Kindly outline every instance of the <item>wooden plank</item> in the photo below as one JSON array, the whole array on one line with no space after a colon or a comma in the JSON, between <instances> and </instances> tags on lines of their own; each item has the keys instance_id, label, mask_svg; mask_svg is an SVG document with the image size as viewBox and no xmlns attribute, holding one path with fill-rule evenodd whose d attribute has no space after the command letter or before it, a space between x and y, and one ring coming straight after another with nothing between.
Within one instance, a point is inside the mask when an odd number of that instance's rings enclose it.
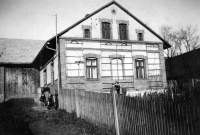
<instances>
[{"instance_id":1,"label":"wooden plank","mask_svg":"<svg viewBox=\"0 0 200 135\"><path fill-rule=\"evenodd\" d=\"M136 123L137 125L136 121L137 123L136 119L137 115L136 117L136 108L137 110L136 105L136 100L133 98L129 97L129 101L128 99L127 104L131 105L128 109L129 113L128 114L129 118L128 119L129 122L127 122L131 124L130 125L128 128L129 133L132 134L137 134L136 129Z\"/></svg>"},{"instance_id":2,"label":"wooden plank","mask_svg":"<svg viewBox=\"0 0 200 135\"><path fill-rule=\"evenodd\" d=\"M175 134L179 135L177 134L179 134L178 119L178 115L177 104L175 102L173 106L174 114L174 120L175 130Z\"/></svg>"},{"instance_id":3,"label":"wooden plank","mask_svg":"<svg viewBox=\"0 0 200 135\"><path fill-rule=\"evenodd\" d=\"M122 100L121 104L122 108L121 110L122 112L121 118L122 120L120 124L121 124L121 127L120 134L126 134L127 129L127 125L125 127L125 124L127 124L127 114L126 100L126 99L128 99L123 96L121 96Z\"/></svg>"},{"instance_id":4,"label":"wooden plank","mask_svg":"<svg viewBox=\"0 0 200 135\"><path fill-rule=\"evenodd\" d=\"M160 122L161 126L161 133L164 135L166 135L166 132L164 124L165 124L164 117L165 112L164 114L163 103L161 102L157 105L159 105L160 116L160 120L161 124Z\"/></svg>"},{"instance_id":5,"label":"wooden plank","mask_svg":"<svg viewBox=\"0 0 200 135\"><path fill-rule=\"evenodd\" d=\"M145 99L143 99L142 102L142 106L141 106L143 109L143 115L144 119L143 122L143 126L144 130L143 128L144 135L147 135L147 123L146 125L147 120L146 109L145 103Z\"/></svg>"},{"instance_id":6,"label":"wooden plank","mask_svg":"<svg viewBox=\"0 0 200 135\"><path fill-rule=\"evenodd\" d=\"M189 108L188 110L189 106L186 105L186 107L185 105L186 109L185 112L186 110L186 115L187 127L188 133L187 131L188 135L191 135L190 128L189 114Z\"/></svg>"},{"instance_id":7,"label":"wooden plank","mask_svg":"<svg viewBox=\"0 0 200 135\"><path fill-rule=\"evenodd\" d=\"M109 117L108 110L108 105L107 101L108 103L107 98L108 93L105 93L104 99L104 103L105 111L104 109L105 115L105 122L107 123L104 123L108 126L106 127L109 127L108 118Z\"/></svg>"}]
</instances>

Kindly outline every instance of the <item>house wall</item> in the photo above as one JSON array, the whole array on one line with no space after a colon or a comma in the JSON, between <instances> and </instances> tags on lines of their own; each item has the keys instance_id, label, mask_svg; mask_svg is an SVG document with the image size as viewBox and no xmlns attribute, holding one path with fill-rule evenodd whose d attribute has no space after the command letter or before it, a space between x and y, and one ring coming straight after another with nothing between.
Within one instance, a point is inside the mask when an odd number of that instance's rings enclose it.
<instances>
[{"instance_id":1,"label":"house wall","mask_svg":"<svg viewBox=\"0 0 200 135\"><path fill-rule=\"evenodd\" d=\"M5 70L5 96L6 100L10 99L11 98L30 97L34 97L36 93L37 95L37 90L39 86L40 80L39 73L40 72L35 69L31 68L10 68L6 67Z\"/></svg>"},{"instance_id":2,"label":"house wall","mask_svg":"<svg viewBox=\"0 0 200 135\"><path fill-rule=\"evenodd\" d=\"M61 85L63 89L79 89L99 91L108 91L110 88L112 83L116 81L113 77L111 67L111 57L119 56L123 58L123 79L120 79L119 81L123 87L130 89L158 89L166 87L166 78L164 61L163 48L163 44L161 40L147 29L143 26L137 21L122 10L116 5L110 5L104 9L74 27L61 36L59 40L60 50L61 76ZM88 80L86 77L86 67L84 63L81 63L79 67L75 62L80 60L85 61L86 56L94 56L98 58L98 79L94 80ZM136 79L135 59L140 58L145 59L145 79ZM105 21L110 22L111 26L111 39L107 40L102 40L101 23ZM119 22L127 24L128 28L128 39L123 42L119 39ZM84 38L84 27L89 28L91 33L91 38L89 39ZM144 36L144 41L138 41L137 36L137 31L143 32ZM112 13L113 8L116 12L116 14ZM48 69L48 63L44 68ZM41 84L42 87L44 84ZM47 76L50 74L49 72ZM53 71L56 72L57 70Z\"/></svg>"},{"instance_id":3,"label":"house wall","mask_svg":"<svg viewBox=\"0 0 200 135\"><path fill-rule=\"evenodd\" d=\"M66 39L61 39L60 46L62 51L61 56L61 68L62 88L67 89L81 89L95 91L109 91L112 83L117 80L112 78L110 64L110 60L109 55L119 55L124 56L123 68L124 70L123 75L124 79L119 79L120 85L129 89L129 90L134 89L158 89L162 88L166 86L165 72L163 63L162 60L164 57L161 52L163 52L162 44L157 44L153 45L142 43L141 44L135 43L130 43L126 46L121 46L121 43L106 44L103 42L89 41L91 40L85 41L79 41L78 43L74 42L72 43ZM81 63L78 70L78 64L74 62L81 60L84 61L84 56L88 55L90 54L94 54L99 56L99 71L98 76L99 76L97 80L88 80L85 75L85 64ZM137 79L135 75L136 74L135 65L135 58L146 58L146 79ZM79 78L78 76L78 72L79 70Z\"/></svg>"},{"instance_id":4,"label":"house wall","mask_svg":"<svg viewBox=\"0 0 200 135\"><path fill-rule=\"evenodd\" d=\"M47 84L50 89L51 93L53 94L57 93L57 89L58 83L57 85L58 73L58 57L53 57L55 58L52 58L40 72L40 87L44 87L45 84ZM46 81L47 79L46 83L43 81L45 80L44 76L45 78L44 74L44 70L46 70ZM50 68L52 68L51 65L53 62L53 70Z\"/></svg>"}]
</instances>

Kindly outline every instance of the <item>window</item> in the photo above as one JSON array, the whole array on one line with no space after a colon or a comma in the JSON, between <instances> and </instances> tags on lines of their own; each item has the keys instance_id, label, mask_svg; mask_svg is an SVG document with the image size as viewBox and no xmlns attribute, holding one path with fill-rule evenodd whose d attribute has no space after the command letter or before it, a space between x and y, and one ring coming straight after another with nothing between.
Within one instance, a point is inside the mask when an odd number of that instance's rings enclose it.
<instances>
[{"instance_id":1,"label":"window","mask_svg":"<svg viewBox=\"0 0 200 135\"><path fill-rule=\"evenodd\" d=\"M102 22L102 38L105 39L111 39L111 30L110 23L106 22Z\"/></svg>"},{"instance_id":2,"label":"window","mask_svg":"<svg viewBox=\"0 0 200 135\"><path fill-rule=\"evenodd\" d=\"M138 33L138 41L143 41L144 40L143 37L143 33Z\"/></svg>"},{"instance_id":3,"label":"window","mask_svg":"<svg viewBox=\"0 0 200 135\"><path fill-rule=\"evenodd\" d=\"M97 58L86 58L86 75L87 79L97 79L98 78L97 73Z\"/></svg>"},{"instance_id":4,"label":"window","mask_svg":"<svg viewBox=\"0 0 200 135\"><path fill-rule=\"evenodd\" d=\"M146 60L142 59L139 58L135 60L136 70L136 77L139 78L145 78L145 65L144 67L145 63L145 61Z\"/></svg>"},{"instance_id":5,"label":"window","mask_svg":"<svg viewBox=\"0 0 200 135\"><path fill-rule=\"evenodd\" d=\"M90 29L84 29L84 38L90 38Z\"/></svg>"},{"instance_id":6,"label":"window","mask_svg":"<svg viewBox=\"0 0 200 135\"><path fill-rule=\"evenodd\" d=\"M47 84L47 75L46 68L43 72L43 77L44 85Z\"/></svg>"},{"instance_id":7,"label":"window","mask_svg":"<svg viewBox=\"0 0 200 135\"><path fill-rule=\"evenodd\" d=\"M128 36L127 31L127 24L119 24L119 30L120 40L127 40L128 38L128 37L127 34Z\"/></svg>"},{"instance_id":8,"label":"window","mask_svg":"<svg viewBox=\"0 0 200 135\"><path fill-rule=\"evenodd\" d=\"M114 59L112 59L111 62L111 66L112 78L115 79L123 79L123 65L122 67L123 62L122 64L122 59L116 58Z\"/></svg>"}]
</instances>

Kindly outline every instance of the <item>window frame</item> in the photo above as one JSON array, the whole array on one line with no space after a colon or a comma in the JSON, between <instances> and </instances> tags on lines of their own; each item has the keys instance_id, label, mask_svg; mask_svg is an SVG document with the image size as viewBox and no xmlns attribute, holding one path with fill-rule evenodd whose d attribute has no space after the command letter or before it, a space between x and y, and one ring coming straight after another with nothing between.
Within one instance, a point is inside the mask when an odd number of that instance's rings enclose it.
<instances>
[{"instance_id":1,"label":"window frame","mask_svg":"<svg viewBox=\"0 0 200 135\"><path fill-rule=\"evenodd\" d=\"M47 83L47 70L46 67L43 71L43 82L45 86Z\"/></svg>"},{"instance_id":2,"label":"window frame","mask_svg":"<svg viewBox=\"0 0 200 135\"><path fill-rule=\"evenodd\" d=\"M129 40L129 21L123 20L116 20L118 32L118 39L121 40ZM121 33L120 28L120 24L126 24L126 28L127 32L126 31L127 35L126 33L127 39L121 39Z\"/></svg>"},{"instance_id":3,"label":"window frame","mask_svg":"<svg viewBox=\"0 0 200 135\"><path fill-rule=\"evenodd\" d=\"M124 78L124 62L123 58L117 57L115 58L110 59L110 63L111 75L113 80L123 80ZM117 59L117 63L113 65L116 65L117 65L117 69L115 71L117 71L117 76L113 76L113 71L115 70L113 70L112 66L113 66L112 60L114 60ZM121 69L118 68L119 64L118 64L118 60L121 60L121 64L122 70L121 68L122 76L119 75L119 70ZM115 77L118 79L113 79ZM121 77L123 78L120 78Z\"/></svg>"},{"instance_id":4,"label":"window frame","mask_svg":"<svg viewBox=\"0 0 200 135\"><path fill-rule=\"evenodd\" d=\"M84 59L84 61L85 65L84 63L85 72L84 70L85 74L85 79L89 81L97 81L101 78L100 71L100 62L101 56L98 54L92 53L88 53L83 55ZM97 78L95 79L88 79L87 76L87 71L86 66L87 62L86 59L88 58L96 58L97 60L97 64L96 62L97 66Z\"/></svg>"},{"instance_id":5,"label":"window frame","mask_svg":"<svg viewBox=\"0 0 200 135\"><path fill-rule=\"evenodd\" d=\"M83 34L83 38L92 38L92 26L88 25L82 25ZM86 34L85 31L87 28L89 31L89 37L86 37L85 34Z\"/></svg>"},{"instance_id":6,"label":"window frame","mask_svg":"<svg viewBox=\"0 0 200 135\"><path fill-rule=\"evenodd\" d=\"M136 60L135 58L135 62L136 74L136 78L141 79L142 79L146 78L145 73L146 75L145 70L145 59L141 58L137 58ZM138 62L139 65L137 65ZM142 71L143 69L143 73Z\"/></svg>"},{"instance_id":7,"label":"window frame","mask_svg":"<svg viewBox=\"0 0 200 135\"><path fill-rule=\"evenodd\" d=\"M119 39L122 40L128 40L128 25L124 23L119 23ZM126 29L121 29L123 28L120 28L124 26L126 26ZM123 36L124 31L126 34ZM125 37L125 38L124 39L124 37Z\"/></svg>"},{"instance_id":8,"label":"window frame","mask_svg":"<svg viewBox=\"0 0 200 135\"><path fill-rule=\"evenodd\" d=\"M99 18L100 26L100 30L101 38L103 39L107 39L108 40L113 38L113 30L112 25L113 23L113 19L101 18ZM103 23L109 23L110 25L110 38L108 39L109 38L104 38L103 35L103 29L102 31L103 28L102 27Z\"/></svg>"},{"instance_id":9,"label":"window frame","mask_svg":"<svg viewBox=\"0 0 200 135\"><path fill-rule=\"evenodd\" d=\"M136 29L135 32L136 30L137 37L137 41L144 41L144 35L145 31L140 29ZM141 38L140 36L141 33Z\"/></svg>"},{"instance_id":10,"label":"window frame","mask_svg":"<svg viewBox=\"0 0 200 135\"><path fill-rule=\"evenodd\" d=\"M140 33L137 33L138 39L136 40L140 41L144 41L144 34L142 32L138 32Z\"/></svg>"},{"instance_id":11,"label":"window frame","mask_svg":"<svg viewBox=\"0 0 200 135\"><path fill-rule=\"evenodd\" d=\"M101 29L102 34L102 38L105 39L111 39L111 23L109 22L102 22L101 26L102 24L102 31ZM109 36L109 37L106 36L110 35ZM109 25L109 29L108 27Z\"/></svg>"},{"instance_id":12,"label":"window frame","mask_svg":"<svg viewBox=\"0 0 200 135\"><path fill-rule=\"evenodd\" d=\"M143 80L148 79L148 67L147 62L148 64L148 60L147 56L141 55L135 55L134 57L133 55L134 67L134 74L135 78L134 76L135 79ZM144 78L137 78L136 62L137 59L144 59Z\"/></svg>"},{"instance_id":13,"label":"window frame","mask_svg":"<svg viewBox=\"0 0 200 135\"><path fill-rule=\"evenodd\" d=\"M90 35L92 35L89 33L91 33L90 30L91 29L84 29L84 38L92 38L91 37ZM88 37L86 35L86 30L88 30L89 34L88 33Z\"/></svg>"},{"instance_id":14,"label":"window frame","mask_svg":"<svg viewBox=\"0 0 200 135\"><path fill-rule=\"evenodd\" d=\"M91 80L95 79L98 79L98 59L94 57L87 57L86 60L86 77L87 79L93 79ZM96 68L96 78L93 77L93 75L93 70L90 70L89 73L89 77L88 74L88 69L94 69L92 68ZM97 64L93 66L92 63L94 60L96 63ZM87 63L88 65L88 61L92 62L90 63L92 64L88 66ZM91 77L92 75L92 78L90 78L90 73L91 75L92 73Z\"/></svg>"}]
</instances>

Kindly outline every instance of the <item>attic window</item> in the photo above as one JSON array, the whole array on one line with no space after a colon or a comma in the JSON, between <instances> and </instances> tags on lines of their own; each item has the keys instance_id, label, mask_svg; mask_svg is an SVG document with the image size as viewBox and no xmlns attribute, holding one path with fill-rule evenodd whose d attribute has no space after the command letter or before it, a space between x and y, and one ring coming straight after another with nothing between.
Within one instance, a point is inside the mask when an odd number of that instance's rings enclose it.
<instances>
[{"instance_id":1,"label":"attic window","mask_svg":"<svg viewBox=\"0 0 200 135\"><path fill-rule=\"evenodd\" d=\"M129 27L129 21L123 20L116 20L116 22L118 26L118 35L120 40L126 40L130 39L128 38L128 34L129 30L128 31Z\"/></svg>"},{"instance_id":2,"label":"attic window","mask_svg":"<svg viewBox=\"0 0 200 135\"><path fill-rule=\"evenodd\" d=\"M143 37L143 33L138 33L138 41L143 41L144 40Z\"/></svg>"},{"instance_id":3,"label":"attic window","mask_svg":"<svg viewBox=\"0 0 200 135\"><path fill-rule=\"evenodd\" d=\"M112 39L112 26L113 20L111 19L104 18L100 18L99 20L101 24L100 26L101 28L101 37L104 39Z\"/></svg>"},{"instance_id":4,"label":"attic window","mask_svg":"<svg viewBox=\"0 0 200 135\"><path fill-rule=\"evenodd\" d=\"M128 38L128 37L127 34L128 36L127 31L127 24L119 24L119 30L120 40L127 40Z\"/></svg>"},{"instance_id":5,"label":"attic window","mask_svg":"<svg viewBox=\"0 0 200 135\"><path fill-rule=\"evenodd\" d=\"M136 29L137 36L137 40L140 41L144 41L144 30L140 30Z\"/></svg>"},{"instance_id":6,"label":"attic window","mask_svg":"<svg viewBox=\"0 0 200 135\"><path fill-rule=\"evenodd\" d=\"M84 32L84 38L90 38L90 30L89 29L85 29Z\"/></svg>"},{"instance_id":7,"label":"attic window","mask_svg":"<svg viewBox=\"0 0 200 135\"><path fill-rule=\"evenodd\" d=\"M110 23L104 22L102 24L102 35L103 39L111 39L111 35L110 37L111 33L111 30Z\"/></svg>"},{"instance_id":8,"label":"attic window","mask_svg":"<svg viewBox=\"0 0 200 135\"><path fill-rule=\"evenodd\" d=\"M91 26L84 25L82 26L83 32L83 37L86 38L91 38L91 34L92 36L91 32L92 28Z\"/></svg>"}]
</instances>

